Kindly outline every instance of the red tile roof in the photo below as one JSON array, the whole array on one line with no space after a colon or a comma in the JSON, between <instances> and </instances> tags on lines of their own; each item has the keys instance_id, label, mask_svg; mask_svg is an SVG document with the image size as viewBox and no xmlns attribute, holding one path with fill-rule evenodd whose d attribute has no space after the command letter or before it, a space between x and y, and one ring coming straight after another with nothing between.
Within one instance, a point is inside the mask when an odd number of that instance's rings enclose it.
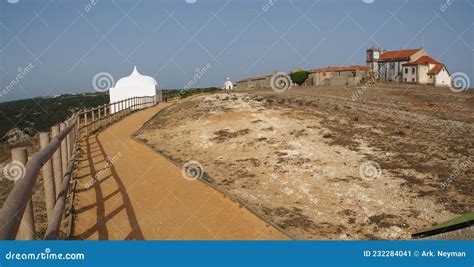
<instances>
[{"instance_id":1,"label":"red tile roof","mask_svg":"<svg viewBox=\"0 0 474 267\"><path fill-rule=\"evenodd\" d=\"M323 68L318 68L310 70L311 73L322 72L327 72L344 71L367 70L368 70L368 67L366 66L354 65L350 66L330 66Z\"/></svg>"},{"instance_id":2,"label":"red tile roof","mask_svg":"<svg viewBox=\"0 0 474 267\"><path fill-rule=\"evenodd\" d=\"M261 80L265 79L270 75L265 75L261 76L258 76L246 78L241 80L237 81L237 83L251 81Z\"/></svg>"},{"instance_id":3,"label":"red tile roof","mask_svg":"<svg viewBox=\"0 0 474 267\"><path fill-rule=\"evenodd\" d=\"M270 75L266 75L262 76L259 76L251 78L252 81L265 79Z\"/></svg>"},{"instance_id":4,"label":"red tile roof","mask_svg":"<svg viewBox=\"0 0 474 267\"><path fill-rule=\"evenodd\" d=\"M411 49L407 50L402 50L390 51L386 51L381 54L379 59L382 60L389 60L400 59L404 59L408 58L417 52L421 50L422 49Z\"/></svg>"},{"instance_id":5,"label":"red tile roof","mask_svg":"<svg viewBox=\"0 0 474 267\"><path fill-rule=\"evenodd\" d=\"M442 64L436 64L428 73L428 75L433 75L437 74L443 69L444 65Z\"/></svg>"},{"instance_id":6,"label":"red tile roof","mask_svg":"<svg viewBox=\"0 0 474 267\"><path fill-rule=\"evenodd\" d=\"M404 65L411 65L428 64L441 64L440 62L435 59L428 56L423 56L418 59L414 61L403 64Z\"/></svg>"}]
</instances>

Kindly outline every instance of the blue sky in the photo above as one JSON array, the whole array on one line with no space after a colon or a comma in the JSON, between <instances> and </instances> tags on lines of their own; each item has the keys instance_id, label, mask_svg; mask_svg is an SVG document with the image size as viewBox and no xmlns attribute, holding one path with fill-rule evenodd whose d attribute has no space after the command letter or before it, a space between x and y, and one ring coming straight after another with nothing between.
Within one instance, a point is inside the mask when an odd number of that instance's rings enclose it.
<instances>
[{"instance_id":1,"label":"blue sky","mask_svg":"<svg viewBox=\"0 0 474 267\"><path fill-rule=\"evenodd\" d=\"M369 4L360 0L322 1L296 0L291 1L279 0L197 0L190 4L183 0L117 0L113 1L99 0L0 0L0 89L4 91L0 98L0 102L39 96L79 92L93 92L92 79L98 72L109 72L116 80L131 73L135 64L142 74L153 76L163 88L182 88L194 77L196 70L210 64L211 68L197 81L196 87L221 86L227 76L235 80L250 76L266 74L274 70L287 71L295 67L312 68L333 65L365 64L365 48L375 45L387 50L418 48L423 46L431 56L446 64L450 72L464 72L472 79L474 75L473 57L474 47L474 0L416 0L412 1L376 0ZM31 66L15 86L5 89L27 66Z\"/></svg>"}]
</instances>

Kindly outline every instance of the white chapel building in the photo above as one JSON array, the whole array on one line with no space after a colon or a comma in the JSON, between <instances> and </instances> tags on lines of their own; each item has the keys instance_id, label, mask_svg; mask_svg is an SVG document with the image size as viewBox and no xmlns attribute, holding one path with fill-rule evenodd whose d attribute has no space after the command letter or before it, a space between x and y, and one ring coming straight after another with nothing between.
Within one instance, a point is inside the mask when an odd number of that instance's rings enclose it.
<instances>
[{"instance_id":1,"label":"white chapel building","mask_svg":"<svg viewBox=\"0 0 474 267\"><path fill-rule=\"evenodd\" d=\"M133 72L129 76L119 79L115 85L115 86L109 89L110 103L117 102L126 99L135 97L154 96L157 103L162 101L162 93L161 89L159 89L157 81L152 77L143 75L139 73L136 67L134 67ZM111 113L116 113L114 112L120 111L120 108L113 105L111 107Z\"/></svg>"},{"instance_id":2,"label":"white chapel building","mask_svg":"<svg viewBox=\"0 0 474 267\"><path fill-rule=\"evenodd\" d=\"M383 51L379 48L372 47L367 49L367 66L371 73L379 73L379 78L384 81L393 82L424 84L429 84L437 86L448 86L451 82L450 74L447 68L444 64L429 56L423 48L415 49L388 51Z\"/></svg>"},{"instance_id":3,"label":"white chapel building","mask_svg":"<svg viewBox=\"0 0 474 267\"><path fill-rule=\"evenodd\" d=\"M227 78L225 82L224 81L224 85L223 88L226 92L230 90L230 91L233 90L234 87L232 81L229 79L231 78Z\"/></svg>"}]
</instances>

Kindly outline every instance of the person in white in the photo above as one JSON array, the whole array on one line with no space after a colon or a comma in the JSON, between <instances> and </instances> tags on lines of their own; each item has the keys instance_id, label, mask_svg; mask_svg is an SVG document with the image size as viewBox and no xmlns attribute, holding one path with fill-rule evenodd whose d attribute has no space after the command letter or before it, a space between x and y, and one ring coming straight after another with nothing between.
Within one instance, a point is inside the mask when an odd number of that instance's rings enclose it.
<instances>
[{"instance_id":1,"label":"person in white","mask_svg":"<svg viewBox=\"0 0 474 267\"><path fill-rule=\"evenodd\" d=\"M230 78L227 78L227 79L224 84L224 89L227 94L228 92L229 91L233 90L233 84L230 80Z\"/></svg>"}]
</instances>

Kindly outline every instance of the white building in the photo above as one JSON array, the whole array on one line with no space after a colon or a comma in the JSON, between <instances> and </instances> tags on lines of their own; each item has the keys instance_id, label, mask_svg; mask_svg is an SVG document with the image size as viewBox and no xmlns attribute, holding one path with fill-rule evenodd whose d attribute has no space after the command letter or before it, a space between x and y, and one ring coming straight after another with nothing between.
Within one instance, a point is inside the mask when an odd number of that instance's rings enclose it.
<instances>
[{"instance_id":1,"label":"white building","mask_svg":"<svg viewBox=\"0 0 474 267\"><path fill-rule=\"evenodd\" d=\"M379 79L388 82L401 82L423 84L431 84L437 86L446 86L450 84L451 80L450 75L445 65L428 56L428 54L423 48L415 49L388 51L382 51L378 48L371 48L367 49L367 66L371 74L378 73Z\"/></svg>"},{"instance_id":2,"label":"white building","mask_svg":"<svg viewBox=\"0 0 474 267\"><path fill-rule=\"evenodd\" d=\"M230 78L227 78L227 79L224 83L223 89L227 92L229 90L233 90L233 84L230 80Z\"/></svg>"},{"instance_id":3,"label":"white building","mask_svg":"<svg viewBox=\"0 0 474 267\"><path fill-rule=\"evenodd\" d=\"M422 49L397 50L393 51L382 51L378 48L371 48L367 49L367 66L372 73L379 73L379 78L384 81L393 82L403 82L402 72L403 64L414 61L423 56L427 55L426 51Z\"/></svg>"},{"instance_id":4,"label":"white building","mask_svg":"<svg viewBox=\"0 0 474 267\"><path fill-rule=\"evenodd\" d=\"M153 77L143 75L138 72L135 66L133 72L129 76L121 78L115 85L115 86L109 89L110 103L117 102L126 99L135 97L154 96L157 102L162 101L162 91L160 90L156 81ZM116 113L114 112L120 111L120 107L116 106L111 106L111 113Z\"/></svg>"},{"instance_id":5,"label":"white building","mask_svg":"<svg viewBox=\"0 0 474 267\"><path fill-rule=\"evenodd\" d=\"M423 56L418 59L414 61L403 64L403 82L409 83L426 84L431 84L437 86L448 86L451 82L450 75L445 65L432 58L428 56Z\"/></svg>"}]
</instances>

